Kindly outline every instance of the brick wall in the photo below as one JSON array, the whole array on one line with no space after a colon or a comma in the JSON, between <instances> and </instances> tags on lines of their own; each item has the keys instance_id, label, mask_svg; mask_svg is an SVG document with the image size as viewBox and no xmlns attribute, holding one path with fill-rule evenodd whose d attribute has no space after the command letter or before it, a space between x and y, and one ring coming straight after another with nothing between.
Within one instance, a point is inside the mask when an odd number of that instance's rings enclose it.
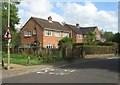
<instances>
[{"instance_id":1,"label":"brick wall","mask_svg":"<svg viewBox=\"0 0 120 85\"><path fill-rule=\"evenodd\" d=\"M32 44L35 40L36 35L33 35L33 30L35 30L36 24L36 22L32 19L30 19L21 30L21 42L22 46L25 46L27 44ZM38 25L38 30L37 28L38 34L38 38L39 42L43 43L42 42L42 40L43 36L42 38L43 34L42 36L43 32L43 28ZM24 34L25 31L31 31L32 35L29 37L25 37Z\"/></svg>"}]
</instances>

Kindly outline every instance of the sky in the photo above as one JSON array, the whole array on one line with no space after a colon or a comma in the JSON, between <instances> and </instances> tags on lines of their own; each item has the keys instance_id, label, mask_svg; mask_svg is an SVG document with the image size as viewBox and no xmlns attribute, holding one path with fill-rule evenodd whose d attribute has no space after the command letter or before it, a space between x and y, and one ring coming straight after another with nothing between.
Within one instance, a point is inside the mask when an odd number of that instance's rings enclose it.
<instances>
[{"instance_id":1,"label":"sky","mask_svg":"<svg viewBox=\"0 0 120 85\"><path fill-rule=\"evenodd\" d=\"M19 10L18 13L20 19L21 17L20 24L15 26L19 28L20 28L28 21L30 17L36 17L44 19L47 19L48 16L52 16L53 21L57 21L61 23L64 22L69 24L76 25L76 23L80 23L78 24L82 27L89 26L99 26L97 27L101 30L102 29L105 31L111 31L115 33L118 32L118 3L116 2L92 2L92 0L90 1L79 2L77 1L72 2L70 1L63 2L59 0L58 1L42 0L21 0L21 3L17 6Z\"/></svg>"}]
</instances>

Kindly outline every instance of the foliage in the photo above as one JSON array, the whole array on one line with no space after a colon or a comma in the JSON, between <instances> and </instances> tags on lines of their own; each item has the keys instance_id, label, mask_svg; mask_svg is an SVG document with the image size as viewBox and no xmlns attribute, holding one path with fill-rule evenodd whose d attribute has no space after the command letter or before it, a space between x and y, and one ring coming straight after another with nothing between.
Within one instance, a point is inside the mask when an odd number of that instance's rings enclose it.
<instances>
[{"instance_id":1,"label":"foliage","mask_svg":"<svg viewBox=\"0 0 120 85\"><path fill-rule=\"evenodd\" d=\"M72 48L73 40L73 38L65 37L64 38L60 40L58 44L60 50L61 49L67 47L68 48Z\"/></svg>"},{"instance_id":2,"label":"foliage","mask_svg":"<svg viewBox=\"0 0 120 85\"><path fill-rule=\"evenodd\" d=\"M113 32L109 32L105 31L102 36L102 37L106 39L106 41L111 41L112 37L114 36Z\"/></svg>"},{"instance_id":3,"label":"foliage","mask_svg":"<svg viewBox=\"0 0 120 85\"><path fill-rule=\"evenodd\" d=\"M19 19L18 15L17 11L18 13L18 8L16 6L20 3L16 2L11 2L10 5L10 28L12 32L12 44L13 48L15 45L20 43L20 39L19 34L17 34L15 27L15 25L19 24L20 17ZM5 31L8 24L8 2L3 2L2 5L2 33L4 34ZM7 52L7 41L4 39L3 38L2 48L3 46L2 50L6 52Z\"/></svg>"},{"instance_id":4,"label":"foliage","mask_svg":"<svg viewBox=\"0 0 120 85\"><path fill-rule=\"evenodd\" d=\"M90 33L87 33L87 35L85 39L86 42L89 43L93 43L96 39L96 33L94 32Z\"/></svg>"},{"instance_id":5,"label":"foliage","mask_svg":"<svg viewBox=\"0 0 120 85\"><path fill-rule=\"evenodd\" d=\"M24 54L11 54L10 56L10 60L11 64L19 64L28 66L31 65L37 65L45 63L51 63L62 60L62 56L59 54L55 56L49 56L44 54L41 58L40 56L40 61L38 58L31 54L27 54L23 53ZM5 63L7 63L7 55L8 54L4 53L2 55L3 60L4 58ZM28 57L30 57L30 60L28 60ZM28 63L28 61L29 61L29 62Z\"/></svg>"},{"instance_id":6,"label":"foliage","mask_svg":"<svg viewBox=\"0 0 120 85\"><path fill-rule=\"evenodd\" d=\"M83 52L84 50L86 54L115 54L115 51L113 46L82 46Z\"/></svg>"},{"instance_id":7,"label":"foliage","mask_svg":"<svg viewBox=\"0 0 120 85\"><path fill-rule=\"evenodd\" d=\"M14 32L12 32L12 40L11 44L12 42L12 47L19 46L20 46L21 43L20 42L21 36L20 38L20 33Z\"/></svg>"},{"instance_id":8,"label":"foliage","mask_svg":"<svg viewBox=\"0 0 120 85\"><path fill-rule=\"evenodd\" d=\"M18 3L11 2L10 5L10 25L11 31L16 31L15 28L15 24L19 24L20 17L19 19L18 14L17 11L18 13L18 7L17 9L16 5L20 4ZM3 2L2 5L2 32L4 33L6 28L8 24L8 2Z\"/></svg>"},{"instance_id":9,"label":"foliage","mask_svg":"<svg viewBox=\"0 0 120 85\"><path fill-rule=\"evenodd\" d=\"M113 38L112 36L112 41L115 42L120 43L120 33L115 33L117 34L114 34Z\"/></svg>"},{"instance_id":10,"label":"foliage","mask_svg":"<svg viewBox=\"0 0 120 85\"><path fill-rule=\"evenodd\" d=\"M74 42L73 47L80 46L115 46L119 45L115 42L96 42L92 43L75 43Z\"/></svg>"},{"instance_id":11,"label":"foliage","mask_svg":"<svg viewBox=\"0 0 120 85\"><path fill-rule=\"evenodd\" d=\"M118 43L119 44L118 48L118 52L120 55L120 33L117 33L113 36L112 41Z\"/></svg>"}]
</instances>

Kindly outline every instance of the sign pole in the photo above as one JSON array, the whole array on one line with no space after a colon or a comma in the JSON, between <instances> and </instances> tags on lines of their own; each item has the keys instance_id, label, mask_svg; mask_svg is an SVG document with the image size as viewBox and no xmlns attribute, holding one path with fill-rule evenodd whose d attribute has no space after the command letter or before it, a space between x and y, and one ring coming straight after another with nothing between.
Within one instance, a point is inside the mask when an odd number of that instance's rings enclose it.
<instances>
[{"instance_id":1,"label":"sign pole","mask_svg":"<svg viewBox=\"0 0 120 85\"><path fill-rule=\"evenodd\" d=\"M11 69L10 68L10 41L11 41L8 37L8 59L7 70ZM8 29L10 26L10 0L8 2Z\"/></svg>"}]
</instances>

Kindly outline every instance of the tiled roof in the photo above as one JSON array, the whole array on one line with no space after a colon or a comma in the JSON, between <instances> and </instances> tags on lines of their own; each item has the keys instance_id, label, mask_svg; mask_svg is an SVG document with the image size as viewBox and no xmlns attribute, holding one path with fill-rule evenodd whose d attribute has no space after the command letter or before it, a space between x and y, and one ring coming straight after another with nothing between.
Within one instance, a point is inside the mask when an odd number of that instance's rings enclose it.
<instances>
[{"instance_id":1,"label":"tiled roof","mask_svg":"<svg viewBox=\"0 0 120 85\"><path fill-rule=\"evenodd\" d=\"M55 30L62 31L66 31L64 32L69 31L65 29L59 22L54 21L53 20L51 24L48 20L47 20L39 18L33 17L32 17L36 22L44 28L46 28L50 30Z\"/></svg>"},{"instance_id":2,"label":"tiled roof","mask_svg":"<svg viewBox=\"0 0 120 85\"><path fill-rule=\"evenodd\" d=\"M95 27L80 27L80 28L82 32L82 34L83 34L87 35L85 34L90 33L94 32L97 27L98 26L93 26Z\"/></svg>"},{"instance_id":3,"label":"tiled roof","mask_svg":"<svg viewBox=\"0 0 120 85\"><path fill-rule=\"evenodd\" d=\"M83 34L82 33L81 29L76 27L76 26L68 24L64 24L66 25L71 28L71 29L75 31L75 33L79 34Z\"/></svg>"}]
</instances>

